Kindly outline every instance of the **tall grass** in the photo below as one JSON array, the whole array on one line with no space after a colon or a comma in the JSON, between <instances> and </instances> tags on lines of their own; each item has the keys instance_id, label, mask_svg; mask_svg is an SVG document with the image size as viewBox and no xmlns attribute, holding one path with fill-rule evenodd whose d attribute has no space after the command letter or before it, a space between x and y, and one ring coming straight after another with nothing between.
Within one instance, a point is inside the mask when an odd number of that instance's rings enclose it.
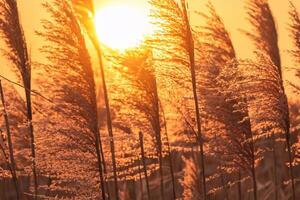
<instances>
[{"instance_id":1,"label":"tall grass","mask_svg":"<svg viewBox=\"0 0 300 200\"><path fill-rule=\"evenodd\" d=\"M300 43L299 39L300 29L300 16L295 6L291 1L290 3L290 9L289 13L290 21L289 25L290 37L292 38L293 46L294 44L294 49L290 51L290 53L293 57L294 60L296 64L300 63ZM290 83L292 86L296 91L300 91L300 88L298 84L295 84L291 82ZM300 70L297 68L296 67L295 74L297 78L300 77Z\"/></svg>"},{"instance_id":2,"label":"tall grass","mask_svg":"<svg viewBox=\"0 0 300 200\"><path fill-rule=\"evenodd\" d=\"M83 26L87 32L97 52L98 57L99 61L99 65L101 74L103 91L106 110L107 120L107 127L110 139L110 144L112 159L114 182L115 196L116 194L117 199L119 199L118 190L118 182L116 161L114 140L112 120L111 111L110 107L108 91L106 81L104 65L102 57L101 47L99 41L97 37L95 25L93 21L94 19L95 13L94 4L92 0L85 1L81 0L73 0L73 5Z\"/></svg>"},{"instance_id":3,"label":"tall grass","mask_svg":"<svg viewBox=\"0 0 300 200\"><path fill-rule=\"evenodd\" d=\"M194 49L194 40L186 7L185 1L181 1L180 4L172 0L168 0L166 1L150 1L153 8L152 13L154 24L161 29L157 32L152 42L153 48L162 56L156 60L160 63L159 73L169 84L173 83L179 87L186 89L185 91L191 92L191 97L193 105L192 113L196 128L192 126L196 134L196 142L200 148L200 164L201 168L200 172L202 175L202 181L203 197L206 198L206 188L204 154L203 144L204 142L201 130L201 120L199 104L199 99L197 91L197 86ZM184 98L179 100L184 102ZM188 95L186 93L182 95ZM179 92L183 92L183 90Z\"/></svg>"},{"instance_id":4,"label":"tall grass","mask_svg":"<svg viewBox=\"0 0 300 200\"><path fill-rule=\"evenodd\" d=\"M105 190L105 186L103 171L104 162L102 153L103 153L102 145L98 121L97 102L96 95L94 74L83 32L73 10L70 2L55 0L53 4L45 3L43 5L51 16L51 20L42 20L44 31L37 33L51 43L51 48L48 43L42 50L46 55L51 64L45 66L44 70L48 72L49 83L47 90L53 91L56 95L56 104L61 105L58 111L62 114L68 114L71 119L66 121L78 120L78 125L73 127L75 132L64 133L59 130L64 135L70 138L72 142L77 142L82 145L81 149L94 149L91 154L96 157L96 163L99 181L99 193L101 193L102 199L106 199ZM75 79L79 82L75 84L74 81Z\"/></svg>"},{"instance_id":5,"label":"tall grass","mask_svg":"<svg viewBox=\"0 0 300 200\"><path fill-rule=\"evenodd\" d=\"M148 177L147 169L146 160L144 149L143 133L141 132L139 132L140 147L141 149L141 157L143 168L144 175L146 183L146 187L148 199L151 199L150 190L149 182Z\"/></svg>"},{"instance_id":6,"label":"tall grass","mask_svg":"<svg viewBox=\"0 0 300 200\"><path fill-rule=\"evenodd\" d=\"M274 18L272 12L270 8L267 0L248 0L247 7L248 19L253 28L251 33L249 32L246 33L249 38L253 41L255 46L261 53L270 58L270 59L277 68L278 69L270 68L270 77L272 73L276 73L279 75L278 80L280 89L279 100L281 105L279 109L282 110L281 114L277 120L282 126L284 132L288 154L289 160L289 169L291 181L292 199L296 199L295 194L294 175L292 161L293 163L292 154L290 136L290 124L288 103L283 81L282 72L281 60L279 48L278 43L278 35ZM277 199L277 189L278 185L277 180L277 162L275 150L275 137L272 132L272 136L274 159L274 174L275 186L274 191L276 194Z\"/></svg>"},{"instance_id":7,"label":"tall grass","mask_svg":"<svg viewBox=\"0 0 300 200\"><path fill-rule=\"evenodd\" d=\"M34 183L34 199L37 199L38 190L38 186L36 160L36 154L35 139L32 122L33 113L32 113L31 90L31 62L23 29L20 21L18 9L17 2L16 0L2 0L0 3L0 34L4 39L4 41L7 47L7 51L4 52L6 56L18 73L22 81L25 88L26 103L27 115L28 128L30 136L31 142L32 166L33 177Z\"/></svg>"},{"instance_id":8,"label":"tall grass","mask_svg":"<svg viewBox=\"0 0 300 200\"><path fill-rule=\"evenodd\" d=\"M20 199L21 199L27 196L29 191L27 190L29 189L26 180L30 180L28 176L32 171L31 147L30 144L30 137L26 123L27 119L26 110L26 105L24 100L18 92L11 81L3 79L5 80L1 81L4 95L5 99L6 111L8 116L10 132L11 132L11 138L13 145L13 149L15 161L15 167L18 179ZM5 130L5 120L2 121L1 126L5 134L3 135L6 139L4 140L7 141L7 134L4 130ZM8 151L8 147L9 146L5 145L3 150Z\"/></svg>"},{"instance_id":9,"label":"tall grass","mask_svg":"<svg viewBox=\"0 0 300 200\"><path fill-rule=\"evenodd\" d=\"M128 83L131 87L127 94L129 96L122 100L123 104L128 106L129 110L136 111L140 114L139 119L140 123L147 124L145 127L148 127L145 134L149 134L152 139L153 137L157 155L159 162L160 186L160 193L162 198L164 198L164 184L163 161L163 150L162 133L163 129L162 116L162 112L160 106L160 102L158 94L158 90L155 73L152 61L152 54L149 50L133 51L135 50L125 53L124 57L121 56L117 58L120 64L116 69L121 75ZM138 100L136 97L134 99L134 94L139 94ZM142 125L140 128L142 129Z\"/></svg>"},{"instance_id":10,"label":"tall grass","mask_svg":"<svg viewBox=\"0 0 300 200\"><path fill-rule=\"evenodd\" d=\"M196 69L195 60L194 40L191 26L189 20L187 11L186 2L185 0L181 0L181 5L182 7L185 24L186 31L185 46L189 56L190 67L192 82L193 97L194 97L195 110L197 129L197 135L198 135L197 139L199 143L200 147L200 161L202 177L203 192L203 196L204 200L207 198L206 179L205 170L203 142L204 142L202 135L201 128L201 121L199 103L198 95L197 90Z\"/></svg>"},{"instance_id":11,"label":"tall grass","mask_svg":"<svg viewBox=\"0 0 300 200\"><path fill-rule=\"evenodd\" d=\"M206 112L212 120L223 125L221 133L215 133L210 142L219 146L216 153L224 158L225 163L222 163L220 167L224 169L226 165L232 170L238 171L241 169L249 171L252 178L254 199L257 199L256 165L256 152L254 146L254 137L251 128L251 124L248 109L247 95L243 93L244 89L242 85L237 81L241 78L239 74L239 70L235 51L230 37L221 19L216 12L212 4L210 2L207 6L208 14L199 13L205 20L205 25L200 27L196 34L198 41L197 45L199 72L198 77L204 77L201 86L204 87L200 90L206 100L205 107ZM216 135L223 139L216 144ZM222 147L222 142L227 145ZM232 169L235 165L238 169ZM227 148L228 144L232 148ZM221 174L221 179L223 179Z\"/></svg>"},{"instance_id":12,"label":"tall grass","mask_svg":"<svg viewBox=\"0 0 300 200\"><path fill-rule=\"evenodd\" d=\"M201 12L199 18L204 25L197 27L192 26L191 14L186 0L149 0L153 22L157 29L154 34L146 38L146 42L138 47L124 52L115 51L100 44L95 29L94 18L96 10L93 0L54 0L42 3L49 17L41 21L42 29L37 32L46 43L39 51L47 58L39 66L35 84L52 100L35 98L34 132L32 122L33 108L31 103L32 91L32 69L24 33L20 22L16 0L0 0L0 36L4 39L6 58L11 62L25 89L25 103L18 95L16 91L2 86L0 79L0 94L4 118L1 122L0 149L2 158L0 168L1 178L5 176L13 183L17 200L25 195L22 176L28 172L27 167L32 164L34 190L33 199L118 199L133 198L139 195L148 199L219 199L268 198L280 199L282 194L296 200L295 181L294 173L299 160L299 144L292 145L290 131L298 131L299 127L293 120L297 114L294 106L290 115L284 84L277 32L274 18L267 0L247 0L247 13L253 31L245 33L255 45L255 59L239 60L230 36L222 20L211 3L207 5L207 14ZM291 2L289 28L294 47L290 52L296 63L300 63L300 17L295 7ZM99 111L96 90L95 74L90 50L94 50L98 59L102 81L99 86L102 90L106 113L102 116ZM104 136L99 120L106 117L108 137ZM273 162L273 170L267 175L269 154ZM289 173L289 180L285 182L283 172L287 168ZM300 93L300 85L290 83L294 90ZM27 122L28 139L22 125L23 121ZM288 169L284 157L279 154L281 149L288 158ZM295 76L300 78L300 70L295 69ZM176 185L176 178L180 177L180 186ZM106 152L112 156L107 162Z\"/></svg>"},{"instance_id":13,"label":"tall grass","mask_svg":"<svg viewBox=\"0 0 300 200\"><path fill-rule=\"evenodd\" d=\"M293 3L290 0L290 9L289 13L290 19L289 27L290 33L290 37L292 38L293 46L294 44L294 49L290 51L290 54L293 56L295 63L299 64L300 62L300 39L299 41L300 35L300 17L299 13ZM298 84L295 84L290 81L290 85L294 88L294 91L299 94L300 88ZM296 144L295 153L295 158L294 162L296 162L296 161L299 156L299 149L298 144ZM300 72L299 68L296 68L295 70L295 74L297 78L297 80L300 76Z\"/></svg>"}]
</instances>

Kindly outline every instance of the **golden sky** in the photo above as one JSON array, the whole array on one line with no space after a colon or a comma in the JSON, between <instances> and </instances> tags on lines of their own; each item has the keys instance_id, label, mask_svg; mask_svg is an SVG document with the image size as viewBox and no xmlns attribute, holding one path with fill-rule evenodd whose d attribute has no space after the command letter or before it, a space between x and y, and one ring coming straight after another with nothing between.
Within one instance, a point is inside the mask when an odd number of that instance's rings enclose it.
<instances>
[{"instance_id":1,"label":"golden sky","mask_svg":"<svg viewBox=\"0 0 300 200\"><path fill-rule=\"evenodd\" d=\"M249 29L248 23L246 20L246 14L244 8L246 0L211 0L224 22L232 37L238 56L242 58L250 57L253 49L251 43L238 29ZM41 39L36 36L34 32L35 31L40 29L40 19L49 17L47 15L40 5L42 1L40 0L18 0L21 17L29 47L31 51L33 61L37 61L40 59L39 50L42 44ZM289 8L288 0L269 0L278 28L279 34L279 43L281 51L283 66L287 68L287 69L293 67L290 56L288 55L287 50L292 48L291 41L288 35L287 29L289 20L288 15L288 6ZM197 25L201 24L201 18L194 14L194 11L205 11L204 5L207 0L188 0L189 4L191 20L193 25ZM97 8L114 2L115 4L122 3L143 4L146 0L96 0ZM292 73L285 69L285 79L292 79ZM300 0L293 0L293 2L300 11ZM5 68L4 70L0 67L1 74L5 74ZM0 58L0 62L4 60Z\"/></svg>"},{"instance_id":2,"label":"golden sky","mask_svg":"<svg viewBox=\"0 0 300 200\"><path fill-rule=\"evenodd\" d=\"M246 0L211 0L214 5L215 5L218 12L224 20L225 24L231 35L239 55L243 57L247 57L251 51L248 47L252 44L240 33L239 29L243 28L247 29L248 27L244 8ZM22 18L22 22L23 22L29 43L34 54L40 42L34 34L34 30L40 29L40 19L46 16L41 8L39 4L43 1L37 0L33 0L29 2L28 0L18 0ZM285 57L286 51L287 49L291 48L290 39L286 30L288 21L288 0L269 0L276 21L279 29L280 45L283 57ZM189 0L189 5L193 24L196 25L201 23L201 19L192 13L195 11L202 11L205 9L204 5L207 0ZM119 3L123 3L142 4L146 0L96 0L97 6L100 7L112 3L118 4ZM293 0L294 3L300 11L300 0Z\"/></svg>"}]
</instances>

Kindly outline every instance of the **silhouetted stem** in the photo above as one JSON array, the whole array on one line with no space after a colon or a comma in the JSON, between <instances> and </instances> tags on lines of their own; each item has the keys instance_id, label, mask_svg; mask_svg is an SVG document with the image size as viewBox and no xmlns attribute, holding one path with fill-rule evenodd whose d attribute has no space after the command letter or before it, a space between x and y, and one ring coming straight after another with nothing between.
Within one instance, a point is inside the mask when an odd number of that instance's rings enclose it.
<instances>
[{"instance_id":1,"label":"silhouetted stem","mask_svg":"<svg viewBox=\"0 0 300 200\"><path fill-rule=\"evenodd\" d=\"M175 182L175 178L174 171L173 167L172 160L171 148L169 140L168 132L166 124L166 120L164 111L161 105L161 108L163 115L165 126L165 132L167 143L167 148L169 156L169 160L168 158L170 169L171 179L172 185L173 199L176 199Z\"/></svg>"},{"instance_id":2,"label":"silhouetted stem","mask_svg":"<svg viewBox=\"0 0 300 200\"><path fill-rule=\"evenodd\" d=\"M200 146L200 161L202 177L203 195L203 199L205 200L207 199L206 186L205 167L204 162L204 158L203 141L201 129L201 121L199 105L198 98L197 89L197 85L195 67L194 45L194 41L193 39L192 32L189 21L185 3L185 0L182 0L182 4L183 12L185 20L187 33L186 44L188 49L190 65L190 69L192 81L193 99L194 99L195 109L197 127L197 131L198 135L197 139Z\"/></svg>"},{"instance_id":3,"label":"silhouetted stem","mask_svg":"<svg viewBox=\"0 0 300 200\"><path fill-rule=\"evenodd\" d=\"M10 168L11 166L11 171L13 179L16 192L16 196L18 200L19 200L19 189L18 180L16 172L14 154L13 149L13 145L11 137L10 127L9 123L8 116L6 109L6 106L4 94L2 84L0 79L0 90L1 100L3 108L5 124L6 128L8 142L9 150L10 164L11 162Z\"/></svg>"},{"instance_id":4,"label":"silhouetted stem","mask_svg":"<svg viewBox=\"0 0 300 200\"><path fill-rule=\"evenodd\" d=\"M285 90L282 79L281 77L281 82L284 93L284 97L286 104L285 108L286 112L286 117L285 121L286 127L285 135L287 148L288 152L289 162L289 171L291 180L292 192L292 200L296 200L295 185L294 179L293 164L293 160L291 147L290 138L290 125L289 110L287 97L286 95Z\"/></svg>"},{"instance_id":5,"label":"silhouetted stem","mask_svg":"<svg viewBox=\"0 0 300 200\"><path fill-rule=\"evenodd\" d=\"M148 198L149 200L151 199L150 192L149 182L148 177L147 170L145 154L144 149L143 134L142 132L139 132L139 138L140 142L141 154L142 161L144 174L146 183L146 186Z\"/></svg>"},{"instance_id":6,"label":"silhouetted stem","mask_svg":"<svg viewBox=\"0 0 300 200\"><path fill-rule=\"evenodd\" d=\"M286 132L286 142L288 151L289 161L289 166L290 164L289 170L291 179L292 193L292 200L296 200L295 185L294 180L293 165L293 161L291 147L290 140L290 136L289 125Z\"/></svg>"},{"instance_id":7,"label":"silhouetted stem","mask_svg":"<svg viewBox=\"0 0 300 200\"><path fill-rule=\"evenodd\" d=\"M110 147L111 152L112 156L113 173L114 185L115 192L116 198L118 200L119 198L119 193L118 195L119 188L118 190L117 171L116 163L115 152L114 139L112 127L112 121L111 116L110 107L107 89L105 77L104 67L102 57L101 50L99 45L100 44L96 45L97 44L95 40L94 42L98 55L99 63L100 67L102 82L102 84L104 95L105 104L107 117L107 127L109 135Z\"/></svg>"},{"instance_id":8,"label":"silhouetted stem","mask_svg":"<svg viewBox=\"0 0 300 200\"><path fill-rule=\"evenodd\" d=\"M159 166L160 180L160 184L161 194L162 200L164 200L164 184L163 165L163 158L162 149L161 132L160 113L159 99L158 96L157 88L156 79L154 79L154 89L153 93L154 97L154 102L155 122L155 134L156 138L158 155L159 161Z\"/></svg>"},{"instance_id":9,"label":"silhouetted stem","mask_svg":"<svg viewBox=\"0 0 300 200\"><path fill-rule=\"evenodd\" d=\"M100 180L100 188L102 196L102 199L105 200L106 198L105 193L104 182L102 166L101 157L100 142L98 131L98 128L97 128L94 133L95 137L95 145L97 157L97 161L98 169Z\"/></svg>"},{"instance_id":10,"label":"silhouetted stem","mask_svg":"<svg viewBox=\"0 0 300 200\"><path fill-rule=\"evenodd\" d=\"M33 127L32 122L32 114L31 95L31 87L30 78L27 79L30 81L26 81L24 78L24 82L25 88L27 88L28 90L25 89L26 100L27 117L29 134L30 136L31 150L32 162L32 166L34 182L34 199L37 200L38 192L38 182L37 177L36 158L36 154L35 139Z\"/></svg>"},{"instance_id":11,"label":"silhouetted stem","mask_svg":"<svg viewBox=\"0 0 300 200\"><path fill-rule=\"evenodd\" d=\"M106 163L104 155L102 143L101 136L99 136L99 143L100 149L101 159L103 166L103 170L105 178L106 176L107 176ZM110 193L108 184L106 180L106 178L104 181L104 182L106 189L108 199L110 200Z\"/></svg>"},{"instance_id":12,"label":"silhouetted stem","mask_svg":"<svg viewBox=\"0 0 300 200\"><path fill-rule=\"evenodd\" d=\"M141 169L140 162L138 166L139 168L139 179L140 185L141 199L143 199L143 188L142 177L141 172L142 174Z\"/></svg>"},{"instance_id":13,"label":"silhouetted stem","mask_svg":"<svg viewBox=\"0 0 300 200\"><path fill-rule=\"evenodd\" d=\"M102 144L101 139L99 126L98 119L98 115L97 110L93 118L94 118L93 131L95 141L95 145L97 160L98 169L100 185L99 185L100 187L102 198L104 200L106 199L105 190L105 182L103 172L102 164L105 165L105 162L103 154ZM93 106L93 108L97 108L97 102L96 97L94 94L92 98L91 97L91 102Z\"/></svg>"},{"instance_id":14,"label":"silhouetted stem","mask_svg":"<svg viewBox=\"0 0 300 200\"><path fill-rule=\"evenodd\" d=\"M251 148L251 155L252 153L251 157L252 155L251 163L252 161L251 166L252 179L253 185L253 194L254 200L257 200L257 187L256 174L255 165L255 161L254 148L253 139L252 137Z\"/></svg>"},{"instance_id":15,"label":"silhouetted stem","mask_svg":"<svg viewBox=\"0 0 300 200\"><path fill-rule=\"evenodd\" d=\"M275 200L278 200L278 186L277 171L277 159L276 154L275 139L274 133L272 133L271 138L272 149L273 165L274 169L273 174L274 184L274 188Z\"/></svg>"}]
</instances>

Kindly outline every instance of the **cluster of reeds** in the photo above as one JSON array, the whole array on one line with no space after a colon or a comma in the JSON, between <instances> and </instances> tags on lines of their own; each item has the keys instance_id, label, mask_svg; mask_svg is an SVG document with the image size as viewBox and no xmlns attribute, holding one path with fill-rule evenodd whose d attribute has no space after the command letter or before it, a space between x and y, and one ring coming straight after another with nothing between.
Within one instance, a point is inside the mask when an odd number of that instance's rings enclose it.
<instances>
[{"instance_id":1,"label":"cluster of reeds","mask_svg":"<svg viewBox=\"0 0 300 200\"><path fill-rule=\"evenodd\" d=\"M19 77L20 84L0 78L1 113L0 130L0 178L12 180L16 199L24 199L26 195L36 199L180 199L288 199L297 200L299 157L297 106L291 104L291 113L286 95L275 21L267 0L249 0L246 7L249 21L253 31L244 33L251 39L257 50L254 59L239 60L229 33L211 2L207 4L207 12L197 13L205 25L194 28L191 24L189 6L185 0L149 0L153 22L158 30L139 47L121 52L102 46L98 40L94 25L95 7L93 0L55 0L43 3L43 7L49 15L49 19L41 20L42 28L35 33L46 41L40 50L46 58L45 62L36 65L37 71L35 80L39 93L32 89L32 67L23 30L20 22L16 0L0 0L0 35L6 45L4 54ZM291 2L290 14L291 22L289 27L295 48L291 53L297 64L300 60L299 30L300 25L299 14ZM24 177L33 177L33 189L24 188ZM20 98L17 92L9 83L24 88L25 99ZM296 84L290 83L297 92L300 87ZM92 63L94 53L98 63ZM295 75L299 76L298 68Z\"/></svg>"}]
</instances>

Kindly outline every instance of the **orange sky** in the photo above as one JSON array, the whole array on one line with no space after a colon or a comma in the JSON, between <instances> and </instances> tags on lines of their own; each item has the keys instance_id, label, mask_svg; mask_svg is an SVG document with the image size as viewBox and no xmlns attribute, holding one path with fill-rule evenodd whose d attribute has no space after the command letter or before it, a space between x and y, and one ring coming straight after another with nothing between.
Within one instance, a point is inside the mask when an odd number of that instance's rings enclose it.
<instances>
[{"instance_id":1,"label":"orange sky","mask_svg":"<svg viewBox=\"0 0 300 200\"><path fill-rule=\"evenodd\" d=\"M224 20L225 24L231 35L238 54L242 59L250 56L253 49L250 41L241 34L238 29L242 28L247 30L249 27L247 21L245 20L246 16L244 10L245 0L211 0L214 5L215 5L218 12ZM35 0L30 1L26 0L18 0L22 23L23 23L29 47L31 51L33 61L38 61L40 57L38 49L42 46L42 41L33 32L40 29L40 19L47 17L47 16L39 4L43 1ZM279 42L284 67L289 68L293 66L291 59L287 52L288 49L292 48L290 39L288 35L288 31L286 30L288 21L288 0L269 0L276 21L278 26L279 34ZM193 14L193 11L204 11L205 7L204 6L206 0L189 0L189 4L192 22L193 25L201 24L201 20L197 15ZM98 8L110 3L135 3L135 4L143 2L145 0L96 0ZM292 73L285 70L285 79L292 79ZM293 0L294 3L300 12L300 0ZM0 67L0 74L6 74L6 70ZM0 58L0 62L4 60Z\"/></svg>"}]
</instances>

